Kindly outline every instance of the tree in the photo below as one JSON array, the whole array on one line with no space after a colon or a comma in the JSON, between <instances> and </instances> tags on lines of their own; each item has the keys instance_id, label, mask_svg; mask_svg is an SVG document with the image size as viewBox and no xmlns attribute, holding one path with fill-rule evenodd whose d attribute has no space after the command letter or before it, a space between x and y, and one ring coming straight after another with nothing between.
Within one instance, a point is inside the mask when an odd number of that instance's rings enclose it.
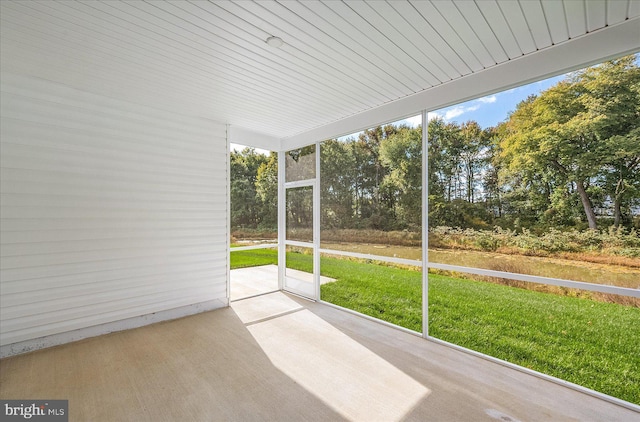
<instances>
[{"instance_id":1,"label":"tree","mask_svg":"<svg viewBox=\"0 0 640 422\"><path fill-rule=\"evenodd\" d=\"M584 90L578 101L585 107L585 112L580 116L585 127L604 143L606 154L601 157L604 165L601 184L612 200L615 226L619 226L623 219L623 208L630 209L633 198L637 198L640 185L640 69L636 63L636 56L627 56L580 71L576 79L584 86Z\"/></svg>"},{"instance_id":2,"label":"tree","mask_svg":"<svg viewBox=\"0 0 640 422\"><path fill-rule=\"evenodd\" d=\"M608 190L614 204L615 221L620 224L622 203L630 200L628 194L632 191L626 188L636 185L639 162L638 134L640 130L640 71L633 56L628 56L580 71L546 91L519 104L507 122L508 133L501 144L503 155L512 170L519 168L542 174L549 167L567 183L573 184L582 204L585 216L590 228L597 229L597 223L592 200L593 185L598 182Z\"/></svg>"},{"instance_id":3,"label":"tree","mask_svg":"<svg viewBox=\"0 0 640 422\"><path fill-rule=\"evenodd\" d=\"M353 139L345 142L332 139L321 143L321 176L320 180L321 186L321 225L322 229L341 228L349 228L353 218L353 204L355 192L354 158L348 145Z\"/></svg>"},{"instance_id":4,"label":"tree","mask_svg":"<svg viewBox=\"0 0 640 422\"><path fill-rule=\"evenodd\" d=\"M603 176L601 183L606 192L609 192L613 202L614 224L617 227L623 223L623 220L627 220L633 206L638 206L640 201L640 130L636 129L625 136L614 136L608 139L609 148L615 152L606 160L603 171Z\"/></svg>"},{"instance_id":5,"label":"tree","mask_svg":"<svg viewBox=\"0 0 640 422\"><path fill-rule=\"evenodd\" d=\"M258 222L259 205L256 199L256 181L257 171L261 164L266 161L266 157L258 153L252 148L246 148L239 152L232 151L230 155L230 177L231 221L232 227L246 227L255 228Z\"/></svg>"},{"instance_id":6,"label":"tree","mask_svg":"<svg viewBox=\"0 0 640 422\"><path fill-rule=\"evenodd\" d=\"M544 92L538 97L531 97L520 103L510 116L507 125L508 134L501 142L503 157L508 164L509 169L537 175L544 173L549 167L567 183L572 183L576 186L590 228L597 228L596 218L591 201L587 194L586 188L589 182L598 173L598 163L602 145L591 133L581 130L579 122L574 118L585 109L576 100L580 93L578 87L566 80Z\"/></svg>"},{"instance_id":7,"label":"tree","mask_svg":"<svg viewBox=\"0 0 640 422\"><path fill-rule=\"evenodd\" d=\"M278 170L277 153L271 152L268 158L268 161L264 162L258 167L257 172L255 186L257 201L259 205L258 226L262 228L277 228L277 222L278 180Z\"/></svg>"},{"instance_id":8,"label":"tree","mask_svg":"<svg viewBox=\"0 0 640 422\"><path fill-rule=\"evenodd\" d=\"M476 187L477 179L485 164L488 141L488 137L477 122L473 121L468 121L460 126L459 135L460 140L459 153L459 157L464 176L466 195L466 200L471 203L474 203L476 199Z\"/></svg>"},{"instance_id":9,"label":"tree","mask_svg":"<svg viewBox=\"0 0 640 422\"><path fill-rule=\"evenodd\" d=\"M393 223L393 215L388 214L394 207L394 198L382 185L383 181L387 174L388 170L381 161L379 151L382 143L400 129L396 126L386 125L366 130L360 134L356 140L348 142L349 152L353 159L353 168L354 224L358 226L385 230L390 228L389 225Z\"/></svg>"},{"instance_id":10,"label":"tree","mask_svg":"<svg viewBox=\"0 0 640 422\"><path fill-rule=\"evenodd\" d=\"M501 158L501 153L499 143L500 135L504 128L504 124L502 123L496 126L485 129L486 144L487 148L486 153L483 171L482 184L485 195L485 205L487 210L495 217L501 218L503 215L503 199L504 189L500 182L500 175L503 164Z\"/></svg>"},{"instance_id":11,"label":"tree","mask_svg":"<svg viewBox=\"0 0 640 422\"><path fill-rule=\"evenodd\" d=\"M445 123L443 119L439 118L431 119L428 126L429 164L429 195L442 200L449 202L458 197L459 190L460 160L460 147L459 126L455 123Z\"/></svg>"},{"instance_id":12,"label":"tree","mask_svg":"<svg viewBox=\"0 0 640 422\"><path fill-rule=\"evenodd\" d=\"M383 165L390 170L383 182L383 186L396 197L396 214L402 225L406 227L416 228L421 226L421 198L422 146L422 128L413 129L404 127L383 141L380 147L380 158Z\"/></svg>"}]
</instances>

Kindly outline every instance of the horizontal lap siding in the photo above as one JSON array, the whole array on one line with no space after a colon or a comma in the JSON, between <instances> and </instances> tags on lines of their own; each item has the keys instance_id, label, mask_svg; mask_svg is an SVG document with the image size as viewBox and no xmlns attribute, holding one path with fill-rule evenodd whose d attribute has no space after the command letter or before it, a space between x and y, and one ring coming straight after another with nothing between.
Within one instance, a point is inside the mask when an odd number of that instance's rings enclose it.
<instances>
[{"instance_id":1,"label":"horizontal lap siding","mask_svg":"<svg viewBox=\"0 0 640 422\"><path fill-rule=\"evenodd\" d=\"M88 93L43 80L6 72L2 75L1 112L1 195L0 342L5 345L199 303L218 300L226 302L227 221L226 127L216 122L167 112Z\"/></svg>"}]
</instances>

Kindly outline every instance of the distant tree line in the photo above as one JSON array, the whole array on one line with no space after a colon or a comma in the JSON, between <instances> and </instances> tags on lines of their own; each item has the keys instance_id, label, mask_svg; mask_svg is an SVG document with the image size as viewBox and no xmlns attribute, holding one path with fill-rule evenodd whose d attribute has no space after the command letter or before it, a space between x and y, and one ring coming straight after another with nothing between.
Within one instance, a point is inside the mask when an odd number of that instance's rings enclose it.
<instances>
[{"instance_id":1,"label":"distant tree line","mask_svg":"<svg viewBox=\"0 0 640 422\"><path fill-rule=\"evenodd\" d=\"M277 205L278 183L277 170L277 155L274 151L267 155L257 153L253 148L245 148L240 151L231 151L230 158L230 176L231 224L232 228L267 229L277 229Z\"/></svg>"},{"instance_id":2,"label":"distant tree line","mask_svg":"<svg viewBox=\"0 0 640 422\"><path fill-rule=\"evenodd\" d=\"M541 231L551 228L599 228L612 225L630 228L640 226L640 71L635 56L628 56L579 71L538 95L525 99L498 126L482 129L474 120L461 124L437 118L428 122L429 153L428 157L429 225L482 229L497 226L513 229L525 228ZM344 140L331 139L321 144L321 225L327 229L362 228L384 230L418 230L421 223L421 196L422 128L388 125L366 130L357 137ZM232 226L249 228L272 228L277 226L277 155L260 155L251 149L231 153L231 182Z\"/></svg>"}]
</instances>

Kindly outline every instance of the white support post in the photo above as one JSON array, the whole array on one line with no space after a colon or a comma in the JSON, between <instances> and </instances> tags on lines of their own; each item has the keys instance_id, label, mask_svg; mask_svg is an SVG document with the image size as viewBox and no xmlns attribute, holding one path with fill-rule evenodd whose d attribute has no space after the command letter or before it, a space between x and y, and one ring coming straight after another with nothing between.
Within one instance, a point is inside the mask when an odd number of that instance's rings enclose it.
<instances>
[{"instance_id":1,"label":"white support post","mask_svg":"<svg viewBox=\"0 0 640 422\"><path fill-rule=\"evenodd\" d=\"M313 242L314 246L313 251L313 268L315 292L315 299L319 301L320 299L320 215L321 217L320 208L320 142L316 142L316 156L315 165L316 175L313 187Z\"/></svg>"},{"instance_id":2,"label":"white support post","mask_svg":"<svg viewBox=\"0 0 640 422\"><path fill-rule=\"evenodd\" d=\"M429 209L428 206L428 194L429 190L428 177L428 115L426 110L422 110L422 115L422 206L422 298L422 335L425 339L429 337L429 297L428 293L429 281L428 273L429 267L429 260L428 249L429 245L428 232L429 227L428 216Z\"/></svg>"},{"instance_id":3,"label":"white support post","mask_svg":"<svg viewBox=\"0 0 640 422\"><path fill-rule=\"evenodd\" d=\"M231 206L230 202L231 200L230 195L231 191L230 186L231 182L230 147L230 125L226 124L226 178L227 176L226 185L226 203L227 211L226 209L227 241L226 264L226 294L227 306L229 306L231 298L231 282L230 278L231 264L230 254L231 248Z\"/></svg>"},{"instance_id":4,"label":"white support post","mask_svg":"<svg viewBox=\"0 0 640 422\"><path fill-rule=\"evenodd\" d=\"M286 231L286 208L285 185L285 173L286 169L285 156L285 151L278 151L278 193L277 197L278 223L278 289L283 291L286 265L286 247L285 243Z\"/></svg>"}]
</instances>

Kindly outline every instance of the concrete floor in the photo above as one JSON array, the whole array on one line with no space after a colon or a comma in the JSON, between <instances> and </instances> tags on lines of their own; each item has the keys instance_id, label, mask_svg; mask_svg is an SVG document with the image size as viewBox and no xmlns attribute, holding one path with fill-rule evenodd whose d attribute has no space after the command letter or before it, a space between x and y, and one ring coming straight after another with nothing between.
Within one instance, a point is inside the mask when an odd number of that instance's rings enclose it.
<instances>
[{"instance_id":1,"label":"concrete floor","mask_svg":"<svg viewBox=\"0 0 640 422\"><path fill-rule=\"evenodd\" d=\"M278 290L278 265L265 265L254 267L235 269L230 272L231 292L231 301L237 300L262 294L273 292ZM313 274L288 268L286 271L287 276L306 284L308 284L308 288L302 290L309 290L313 291ZM335 281L335 279L323 276L321 276L319 281L323 284Z\"/></svg>"},{"instance_id":2,"label":"concrete floor","mask_svg":"<svg viewBox=\"0 0 640 422\"><path fill-rule=\"evenodd\" d=\"M0 396L4 399L69 399L70 421L368 421L639 421L640 414L598 399L333 308L277 292L235 302L228 308L73 343L0 361Z\"/></svg>"},{"instance_id":3,"label":"concrete floor","mask_svg":"<svg viewBox=\"0 0 640 422\"><path fill-rule=\"evenodd\" d=\"M232 301L252 296L273 292L278 290L278 265L266 265L264 266L252 267L232 270L230 273L230 298Z\"/></svg>"}]
</instances>

